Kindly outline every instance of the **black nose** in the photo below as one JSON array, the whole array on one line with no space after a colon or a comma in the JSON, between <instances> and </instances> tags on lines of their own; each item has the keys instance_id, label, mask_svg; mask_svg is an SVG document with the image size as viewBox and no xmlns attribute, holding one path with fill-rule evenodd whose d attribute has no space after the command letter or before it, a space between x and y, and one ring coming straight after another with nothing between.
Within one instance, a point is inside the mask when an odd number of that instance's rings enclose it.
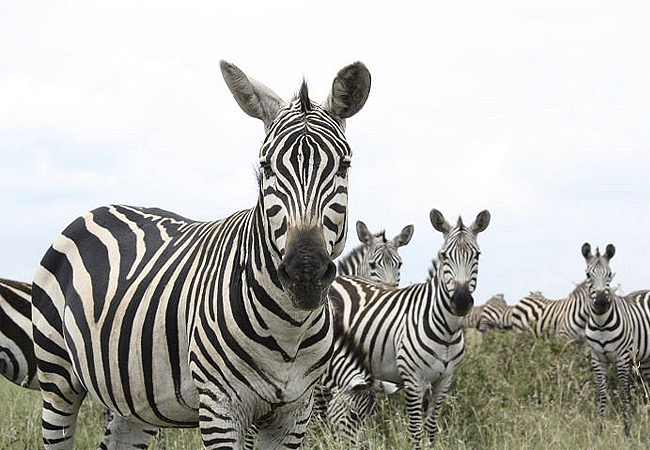
<instances>
[{"instance_id":1,"label":"black nose","mask_svg":"<svg viewBox=\"0 0 650 450\"><path fill-rule=\"evenodd\" d=\"M323 244L321 239L317 239L317 235L310 233L305 233L298 238L294 238L277 270L279 278L286 292L290 295L295 307L302 309L315 309L326 301L328 288L336 276L336 266L332 261Z\"/></svg>"},{"instance_id":2,"label":"black nose","mask_svg":"<svg viewBox=\"0 0 650 450\"><path fill-rule=\"evenodd\" d=\"M463 316L467 314L473 305L473 298L466 284L457 288L452 295L450 303L451 304L452 312L456 315Z\"/></svg>"},{"instance_id":3,"label":"black nose","mask_svg":"<svg viewBox=\"0 0 650 450\"><path fill-rule=\"evenodd\" d=\"M597 312L604 313L608 309L610 302L610 298L609 294L605 291L598 291L595 296L594 305L596 308Z\"/></svg>"}]
</instances>

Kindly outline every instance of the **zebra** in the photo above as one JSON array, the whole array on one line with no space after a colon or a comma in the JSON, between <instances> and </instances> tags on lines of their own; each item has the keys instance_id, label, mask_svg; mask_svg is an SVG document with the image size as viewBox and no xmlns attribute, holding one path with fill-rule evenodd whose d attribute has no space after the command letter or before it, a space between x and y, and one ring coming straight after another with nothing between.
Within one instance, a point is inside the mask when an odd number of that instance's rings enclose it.
<instances>
[{"instance_id":1,"label":"zebra","mask_svg":"<svg viewBox=\"0 0 650 450\"><path fill-rule=\"evenodd\" d=\"M585 342L585 329L588 318L589 293L587 280L584 280L573 289L566 298L555 300L548 299L539 292L532 292L520 300L512 309L509 320L503 322L510 322L510 326L516 331L534 334L537 337L553 335L574 343Z\"/></svg>"},{"instance_id":2,"label":"zebra","mask_svg":"<svg viewBox=\"0 0 650 450\"><path fill-rule=\"evenodd\" d=\"M20 386L35 390L39 389L37 374L37 367L32 336L31 307L31 294L32 288L30 283L0 278L0 374L10 381Z\"/></svg>"},{"instance_id":3,"label":"zebra","mask_svg":"<svg viewBox=\"0 0 650 450\"><path fill-rule=\"evenodd\" d=\"M464 328L476 328L483 333L496 326L491 325L498 322L504 308L507 307L503 294L495 294L485 303L481 305L473 306L467 315L463 317L461 323Z\"/></svg>"},{"instance_id":4,"label":"zebra","mask_svg":"<svg viewBox=\"0 0 650 450\"><path fill-rule=\"evenodd\" d=\"M623 425L625 435L629 435L629 422L630 396L629 377L632 364L638 365L639 371L646 381L650 381L650 290L636 291L624 297L620 297L610 290L610 284L613 277L609 264L615 253L615 247L611 243L606 246L605 253L601 255L599 249L592 255L590 243L584 243L581 252L586 262L587 282L590 296L589 309L589 317L586 329L586 339L591 349L591 364L596 377L600 424L598 429L602 428L606 409L607 369L608 363L613 363L617 369L618 393L622 406Z\"/></svg>"},{"instance_id":5,"label":"zebra","mask_svg":"<svg viewBox=\"0 0 650 450\"><path fill-rule=\"evenodd\" d=\"M352 151L344 136L345 121L364 106L370 90L370 72L360 61L338 71L326 101L320 105L311 101L304 79L296 99L288 102L229 62L219 63L225 82L242 110L263 122L266 135L259 153L258 196L255 206L214 222L198 222L161 209L115 205L100 207L77 218L57 237L37 268L33 284L33 334L43 401L42 432L46 450L72 449L78 410L87 392L115 414L99 448L145 448L158 427L200 427L204 449L241 448L250 429L259 430L259 441L262 448L296 448L301 444L310 415L313 387L324 371L332 352L333 330L327 291L337 271L332 260L344 250L347 228L347 180Z\"/></svg>"},{"instance_id":6,"label":"zebra","mask_svg":"<svg viewBox=\"0 0 650 450\"><path fill-rule=\"evenodd\" d=\"M364 222L359 220L356 224L357 235L362 244L356 247L338 261L337 268L337 275L357 276L383 283L389 286L395 287L399 285L402 262L398 252L399 247L407 245L411 239L414 229L414 225L408 225L390 241L386 237L384 231L374 234L370 232Z\"/></svg>"},{"instance_id":7,"label":"zebra","mask_svg":"<svg viewBox=\"0 0 650 450\"><path fill-rule=\"evenodd\" d=\"M437 417L445 394L449 387L452 375L466 352L461 321L473 305L472 294L475 288L478 271L479 248L476 236L489 225L490 217L488 210L480 212L472 225L466 227L459 216L456 226L451 226L437 209L430 211L430 220L434 228L443 234L444 240L430 277L426 282L398 289L388 288L353 277L337 277L331 287L331 299L334 312L335 335L338 339L344 332L353 339L355 345L367 355L369 372L376 379L403 387L408 417L409 436L416 448L420 448L423 432L423 423L432 440L437 431ZM335 379L335 383L342 392L347 389ZM344 349L334 347L334 358ZM358 425L366 419L359 416ZM369 393L368 388L358 394Z\"/></svg>"}]
</instances>

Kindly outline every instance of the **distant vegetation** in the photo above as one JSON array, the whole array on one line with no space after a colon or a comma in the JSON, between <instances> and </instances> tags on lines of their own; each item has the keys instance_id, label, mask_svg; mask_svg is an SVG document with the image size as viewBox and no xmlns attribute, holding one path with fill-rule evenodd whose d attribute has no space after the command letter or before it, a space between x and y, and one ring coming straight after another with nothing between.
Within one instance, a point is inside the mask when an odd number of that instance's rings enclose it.
<instances>
[{"instance_id":1,"label":"distant vegetation","mask_svg":"<svg viewBox=\"0 0 650 450\"><path fill-rule=\"evenodd\" d=\"M616 397L610 402L608 418L602 433L596 434L597 414L594 380L586 352L556 339L536 340L533 336L495 330L483 338L474 330L467 330L468 352L459 370L455 373L453 384L444 404L440 419L441 432L429 448L438 449L646 449L650 440L650 408L644 385L634 376L633 399L635 410L631 422L631 437L624 438ZM0 379L0 450L33 450L42 448L40 437L40 398L38 393L19 388ZM406 430L406 416L400 394L390 398L381 398L382 409L368 428L372 449L409 449ZM103 410L96 404L87 400L81 410L76 442L77 449L94 449L100 441L103 430ZM321 424L314 422L302 448L324 450L348 448L347 444L340 442ZM164 442L167 450L201 449L198 429L165 431Z\"/></svg>"}]
</instances>

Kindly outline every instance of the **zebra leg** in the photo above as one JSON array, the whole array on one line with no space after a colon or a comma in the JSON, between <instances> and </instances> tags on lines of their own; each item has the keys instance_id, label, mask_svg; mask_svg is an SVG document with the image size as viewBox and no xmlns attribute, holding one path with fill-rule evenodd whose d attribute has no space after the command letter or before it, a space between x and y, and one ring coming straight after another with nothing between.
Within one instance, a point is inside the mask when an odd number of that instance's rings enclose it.
<instances>
[{"instance_id":1,"label":"zebra leg","mask_svg":"<svg viewBox=\"0 0 650 450\"><path fill-rule=\"evenodd\" d=\"M441 408L442 403L451 383L451 375L445 376L441 380L431 387L430 395L429 393L428 398L427 407L425 411L426 416L424 426L429 436L429 440L433 443L433 440L438 431L437 418Z\"/></svg>"},{"instance_id":2,"label":"zebra leg","mask_svg":"<svg viewBox=\"0 0 650 450\"><path fill-rule=\"evenodd\" d=\"M359 448L369 448L368 436L362 426L376 410L376 399L375 394L370 388L361 388L337 393L329 404L327 412L328 419L333 426L341 433L342 437L350 442L356 442Z\"/></svg>"},{"instance_id":3,"label":"zebra leg","mask_svg":"<svg viewBox=\"0 0 650 450\"><path fill-rule=\"evenodd\" d=\"M264 422L264 425L258 423L259 429L258 435L259 437L258 448L267 450L276 449L295 449L301 446L311 414L312 406L312 396L308 395L306 400L303 404L276 416L272 420Z\"/></svg>"},{"instance_id":4,"label":"zebra leg","mask_svg":"<svg viewBox=\"0 0 650 450\"><path fill-rule=\"evenodd\" d=\"M607 366L606 362L601 361L592 355L591 361L593 370L596 377L597 399L599 410L599 420L597 428L598 433L602 430L605 417L607 397Z\"/></svg>"},{"instance_id":5,"label":"zebra leg","mask_svg":"<svg viewBox=\"0 0 650 450\"><path fill-rule=\"evenodd\" d=\"M630 356L627 352L620 357L616 365L617 371L619 398L620 398L623 418L624 432L625 436L629 436L629 424L630 402L630 393L629 380L631 360L630 361Z\"/></svg>"},{"instance_id":6,"label":"zebra leg","mask_svg":"<svg viewBox=\"0 0 650 450\"><path fill-rule=\"evenodd\" d=\"M121 416L115 414L107 425L102 442L98 448L101 450L115 450L138 449L148 448L151 441L152 437L156 436L159 430L157 427L129 421Z\"/></svg>"},{"instance_id":7,"label":"zebra leg","mask_svg":"<svg viewBox=\"0 0 650 450\"><path fill-rule=\"evenodd\" d=\"M423 411L424 389L418 384L410 381L404 383L404 397L408 420L408 430L410 439L414 449L418 450L421 448L421 444L423 432Z\"/></svg>"},{"instance_id":8,"label":"zebra leg","mask_svg":"<svg viewBox=\"0 0 650 450\"><path fill-rule=\"evenodd\" d=\"M73 446L77 420L79 409L86 393L80 385L70 386L68 389L60 390L61 385L56 385L50 382L46 381L46 378L39 376L41 383L41 391L43 400L42 417L42 436L44 444L46 450L70 450Z\"/></svg>"}]
</instances>

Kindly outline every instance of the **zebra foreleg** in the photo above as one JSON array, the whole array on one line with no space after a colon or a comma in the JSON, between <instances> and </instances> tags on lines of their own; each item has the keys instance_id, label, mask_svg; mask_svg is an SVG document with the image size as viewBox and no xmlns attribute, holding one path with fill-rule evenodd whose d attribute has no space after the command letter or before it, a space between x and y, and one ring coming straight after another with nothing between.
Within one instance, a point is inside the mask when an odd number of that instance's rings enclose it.
<instances>
[{"instance_id":1,"label":"zebra foreleg","mask_svg":"<svg viewBox=\"0 0 650 450\"><path fill-rule=\"evenodd\" d=\"M295 449L300 447L306 432L308 423L311 415L312 404L310 395L308 400L305 404L290 411L287 411L270 421L265 421L264 426L258 423L258 437L259 435L258 447L265 450L280 449Z\"/></svg>"},{"instance_id":2,"label":"zebra foreleg","mask_svg":"<svg viewBox=\"0 0 650 450\"><path fill-rule=\"evenodd\" d=\"M424 398L424 390L419 384L408 382L410 383L405 382L404 387L404 397L408 420L408 430L410 439L414 449L418 450L421 448L421 444L423 432L423 418Z\"/></svg>"},{"instance_id":3,"label":"zebra foreleg","mask_svg":"<svg viewBox=\"0 0 650 450\"><path fill-rule=\"evenodd\" d=\"M592 363L592 367L596 377L597 399L599 411L599 419L596 432L599 434L602 430L605 418L607 395L607 368L606 363L600 361L595 357L592 356L591 363Z\"/></svg>"},{"instance_id":4,"label":"zebra foreleg","mask_svg":"<svg viewBox=\"0 0 650 450\"><path fill-rule=\"evenodd\" d=\"M98 448L100 450L115 450L138 449L148 448L152 438L158 434L159 430L158 427L131 422L121 416L113 414L113 417L107 425L102 442Z\"/></svg>"},{"instance_id":5,"label":"zebra foreleg","mask_svg":"<svg viewBox=\"0 0 650 450\"><path fill-rule=\"evenodd\" d=\"M441 408L442 403L451 383L451 375L449 375L440 380L439 382L432 386L427 403L428 408L425 411L425 418L424 427L429 436L429 440L433 443L434 438L438 431L437 419Z\"/></svg>"},{"instance_id":6,"label":"zebra foreleg","mask_svg":"<svg viewBox=\"0 0 650 450\"><path fill-rule=\"evenodd\" d=\"M629 425L630 403L631 403L630 396L629 378L631 361L629 355L627 354L618 360L616 365L617 369L618 386L619 396L621 402L624 430L625 436L629 436Z\"/></svg>"}]
</instances>

